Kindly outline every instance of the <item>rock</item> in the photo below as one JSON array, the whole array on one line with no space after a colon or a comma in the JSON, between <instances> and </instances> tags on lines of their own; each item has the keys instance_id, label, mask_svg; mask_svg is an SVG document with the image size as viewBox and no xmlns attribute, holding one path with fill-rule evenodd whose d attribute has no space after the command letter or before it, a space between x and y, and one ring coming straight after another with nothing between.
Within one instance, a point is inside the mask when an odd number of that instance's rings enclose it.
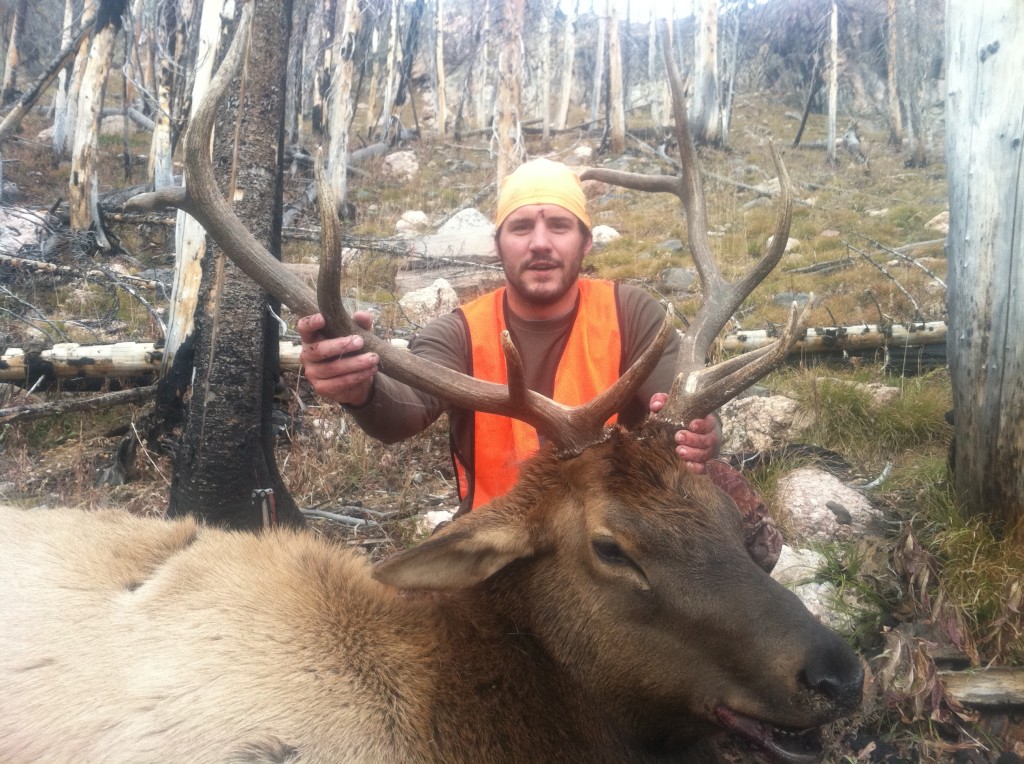
<instances>
[{"instance_id":1,"label":"rock","mask_svg":"<svg viewBox=\"0 0 1024 764\"><path fill-rule=\"evenodd\" d=\"M605 225L597 225L592 230L592 234L594 243L600 245L606 244L618 238L622 235L612 227Z\"/></svg>"},{"instance_id":2,"label":"rock","mask_svg":"<svg viewBox=\"0 0 1024 764\"><path fill-rule=\"evenodd\" d=\"M927 222L924 227L930 230L934 230L943 234L944 235L948 235L949 229L949 211L947 210L940 213Z\"/></svg>"},{"instance_id":3,"label":"rock","mask_svg":"<svg viewBox=\"0 0 1024 764\"><path fill-rule=\"evenodd\" d=\"M788 238L783 253L788 254L797 250L801 247L801 243L798 239L792 238ZM771 247L774 237L775 236L769 236L766 242L766 248Z\"/></svg>"},{"instance_id":4,"label":"rock","mask_svg":"<svg viewBox=\"0 0 1024 764\"><path fill-rule=\"evenodd\" d=\"M815 616L830 628L841 630L849 628L853 623L853 618L846 612L841 612L837 606L840 602L840 596L832 584L814 580L818 572L825 564L825 558L818 552L808 549L797 549L787 545L783 545L779 558L771 574L777 581L792 591Z\"/></svg>"},{"instance_id":5,"label":"rock","mask_svg":"<svg viewBox=\"0 0 1024 764\"><path fill-rule=\"evenodd\" d=\"M880 513L863 494L846 485L833 475L817 468L805 467L794 471L780 480L777 489L777 504L788 509L790 516L788 525L801 541L830 542L847 540L879 535L882 517Z\"/></svg>"},{"instance_id":6,"label":"rock","mask_svg":"<svg viewBox=\"0 0 1024 764\"><path fill-rule=\"evenodd\" d=\"M697 275L693 270L679 267L673 267L662 270L659 274L660 288L665 291L670 292L686 292L693 284L697 280Z\"/></svg>"},{"instance_id":7,"label":"rock","mask_svg":"<svg viewBox=\"0 0 1024 764\"><path fill-rule=\"evenodd\" d=\"M422 535L428 535L432 533L436 527L442 523L452 521L454 512L446 510L431 510L417 516L417 532Z\"/></svg>"},{"instance_id":8,"label":"rock","mask_svg":"<svg viewBox=\"0 0 1024 764\"><path fill-rule=\"evenodd\" d=\"M493 232L494 226L493 221L483 213L474 208L465 208L454 215L443 224L438 230L438 235L453 235L486 230L489 234Z\"/></svg>"},{"instance_id":9,"label":"rock","mask_svg":"<svg viewBox=\"0 0 1024 764\"><path fill-rule=\"evenodd\" d=\"M828 382L837 385L849 386L858 391L867 393L870 397L872 407L881 407L887 405L900 396L900 389L896 387L885 385L881 383L861 383L852 381L829 377Z\"/></svg>"},{"instance_id":10,"label":"rock","mask_svg":"<svg viewBox=\"0 0 1024 764\"><path fill-rule=\"evenodd\" d=\"M411 151L399 151L385 157L382 170L385 176L390 180L405 183L411 182L419 175L419 165L415 153Z\"/></svg>"},{"instance_id":11,"label":"rock","mask_svg":"<svg viewBox=\"0 0 1024 764\"><path fill-rule=\"evenodd\" d=\"M416 210L417 211L407 211L400 217L395 226L396 232L402 235L413 235L424 232L427 228L429 224L429 220L425 212Z\"/></svg>"},{"instance_id":12,"label":"rock","mask_svg":"<svg viewBox=\"0 0 1024 764\"><path fill-rule=\"evenodd\" d=\"M800 308L805 305L811 297L808 293L783 292L773 296L772 300L773 304L788 307L795 301Z\"/></svg>"},{"instance_id":13,"label":"rock","mask_svg":"<svg viewBox=\"0 0 1024 764\"><path fill-rule=\"evenodd\" d=\"M589 162L593 157L594 151L592 147L584 145L578 145L572 152L572 157L581 162Z\"/></svg>"},{"instance_id":14,"label":"rock","mask_svg":"<svg viewBox=\"0 0 1024 764\"><path fill-rule=\"evenodd\" d=\"M416 290L403 295L399 300L399 304L408 320L415 324L424 325L436 317L450 312L459 306L459 297L446 279L436 279L431 286Z\"/></svg>"},{"instance_id":15,"label":"rock","mask_svg":"<svg viewBox=\"0 0 1024 764\"><path fill-rule=\"evenodd\" d=\"M0 197L5 204L10 204L18 202L21 199L22 195L20 188L14 182L4 179L0 191Z\"/></svg>"},{"instance_id":16,"label":"rock","mask_svg":"<svg viewBox=\"0 0 1024 764\"><path fill-rule=\"evenodd\" d=\"M668 239L656 245L655 249L661 251L676 253L681 252L685 249L684 243L679 239Z\"/></svg>"},{"instance_id":17,"label":"rock","mask_svg":"<svg viewBox=\"0 0 1024 764\"><path fill-rule=\"evenodd\" d=\"M38 245L44 233L42 224L43 216L39 213L31 209L10 207L0 207L0 252L16 255L22 247Z\"/></svg>"},{"instance_id":18,"label":"rock","mask_svg":"<svg viewBox=\"0 0 1024 764\"><path fill-rule=\"evenodd\" d=\"M722 451L726 453L740 453L750 451L768 451L792 441L813 422L811 417L801 410L797 402L785 396L770 395L766 396L749 396L733 400L723 405L719 412L723 422Z\"/></svg>"}]
</instances>

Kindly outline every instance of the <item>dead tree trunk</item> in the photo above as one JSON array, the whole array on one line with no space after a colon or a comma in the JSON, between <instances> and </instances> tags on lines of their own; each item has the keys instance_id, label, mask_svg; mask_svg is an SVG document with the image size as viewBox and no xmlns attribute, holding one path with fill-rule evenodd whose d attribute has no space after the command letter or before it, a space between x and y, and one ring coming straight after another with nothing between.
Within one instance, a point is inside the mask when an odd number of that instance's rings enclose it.
<instances>
[{"instance_id":1,"label":"dead tree trunk","mask_svg":"<svg viewBox=\"0 0 1024 764\"><path fill-rule=\"evenodd\" d=\"M718 69L718 40L717 25L718 9L717 0L700 0L695 7L694 70L692 104L689 113L693 139L699 143L717 146L721 144L721 102Z\"/></svg>"},{"instance_id":2,"label":"dead tree trunk","mask_svg":"<svg viewBox=\"0 0 1024 764\"><path fill-rule=\"evenodd\" d=\"M78 123L79 96L89 59L90 45L89 40L84 40L78 50L71 72L67 90L67 102L66 117L64 121L65 129L61 145L56 143L57 136L55 131L54 153L62 157L71 156L75 141L75 133ZM82 28L91 28L95 23L98 4L96 0L84 0L81 21Z\"/></svg>"},{"instance_id":3,"label":"dead tree trunk","mask_svg":"<svg viewBox=\"0 0 1024 764\"><path fill-rule=\"evenodd\" d=\"M887 0L886 24L887 28L887 100L890 122L889 145L898 149L902 147L903 139L903 127L898 86L898 67L899 29L897 19L897 0Z\"/></svg>"},{"instance_id":4,"label":"dead tree trunk","mask_svg":"<svg viewBox=\"0 0 1024 764\"><path fill-rule=\"evenodd\" d=\"M521 87L523 68L523 46L522 33L525 9L525 0L504 0L501 52L499 58L499 75L497 109L495 121L495 136L497 160L496 174L499 188L503 178L521 164L525 155L521 126Z\"/></svg>"},{"instance_id":5,"label":"dead tree trunk","mask_svg":"<svg viewBox=\"0 0 1024 764\"><path fill-rule=\"evenodd\" d=\"M334 191L338 207L337 214L341 215L347 200L348 143L351 122L355 107L352 87L354 79L354 61L362 17L362 11L359 0L344 0L336 17L336 27L333 39L334 51L331 56L335 64L330 100L328 167L329 181Z\"/></svg>"},{"instance_id":6,"label":"dead tree trunk","mask_svg":"<svg viewBox=\"0 0 1024 764\"><path fill-rule=\"evenodd\" d=\"M594 67L591 94L590 122L596 122L599 116L604 88L603 83L605 59L605 48L607 33L607 1L605 7L600 13L598 19L597 42L595 53Z\"/></svg>"},{"instance_id":7,"label":"dead tree trunk","mask_svg":"<svg viewBox=\"0 0 1024 764\"><path fill-rule=\"evenodd\" d=\"M839 64L838 55L838 4L833 0L830 13L829 62L828 111L826 145L827 163L831 166L837 165L836 140L837 129L838 71Z\"/></svg>"},{"instance_id":8,"label":"dead tree trunk","mask_svg":"<svg viewBox=\"0 0 1024 764\"><path fill-rule=\"evenodd\" d=\"M415 104L412 99L412 70L416 57L416 50L419 43L420 25L425 8L425 0L414 0L410 13L404 41L401 48L401 65L399 69L399 80L394 92L394 101L391 110L391 117L384 131L383 142L387 143L392 140L398 140L401 136L401 114L408 98L413 108L413 114L415 119Z\"/></svg>"},{"instance_id":9,"label":"dead tree trunk","mask_svg":"<svg viewBox=\"0 0 1024 764\"><path fill-rule=\"evenodd\" d=\"M618 157L625 152L625 115L622 68L622 56L616 7L613 3L609 3L609 27L608 31L609 45L609 92L610 142L611 152Z\"/></svg>"},{"instance_id":10,"label":"dead tree trunk","mask_svg":"<svg viewBox=\"0 0 1024 764\"><path fill-rule=\"evenodd\" d=\"M15 15L11 25L11 29L2 84L0 88L0 103L5 104L18 96L18 76L21 63L20 47L24 33L26 17L28 10L28 0L18 0L15 10Z\"/></svg>"},{"instance_id":11,"label":"dead tree trunk","mask_svg":"<svg viewBox=\"0 0 1024 764\"><path fill-rule=\"evenodd\" d=\"M293 6L293 24L289 47L285 117L285 142L292 146L300 141L300 128L302 112L303 74L303 58L304 46L309 30L309 21L314 4L314 0L298 0Z\"/></svg>"},{"instance_id":12,"label":"dead tree trunk","mask_svg":"<svg viewBox=\"0 0 1024 764\"><path fill-rule=\"evenodd\" d=\"M54 104L54 116L52 145L55 156L59 158L63 156L67 132L68 108L68 95L73 67L72 63L63 64L58 76ZM65 5L61 37L62 43L62 50L70 45L72 37L72 28L74 20L74 0L65 0Z\"/></svg>"},{"instance_id":13,"label":"dead tree trunk","mask_svg":"<svg viewBox=\"0 0 1024 764\"><path fill-rule=\"evenodd\" d=\"M126 4L125 0L101 0L97 13L95 27L79 95L77 119L73 146L68 201L71 229L77 231L91 231L99 248L108 249L110 245L105 234L98 204L98 169L97 164L98 136L102 114L103 96L114 53L114 44L120 29Z\"/></svg>"},{"instance_id":14,"label":"dead tree trunk","mask_svg":"<svg viewBox=\"0 0 1024 764\"><path fill-rule=\"evenodd\" d=\"M947 4L946 150L950 208L948 303L951 341L948 348L955 414L954 480L959 501L968 513L995 521L1000 529L1024 542L1024 302L1019 297L1024 291L1024 201L1018 182L1024 171L1024 125L1020 106L1024 101L1024 47L999 43L1024 37L1024 7L1016 0L990 0L981 14L976 3L965 0L950 0Z\"/></svg>"},{"instance_id":15,"label":"dead tree trunk","mask_svg":"<svg viewBox=\"0 0 1024 764\"><path fill-rule=\"evenodd\" d=\"M550 150L551 120L550 86L551 82L551 57L552 37L550 16L554 15L554 9L546 3L542 7L539 22L540 73L539 116L542 123L542 146L545 151Z\"/></svg>"},{"instance_id":16,"label":"dead tree trunk","mask_svg":"<svg viewBox=\"0 0 1024 764\"><path fill-rule=\"evenodd\" d=\"M566 16L563 37L562 70L561 74L559 103L555 118L555 127L559 130L564 130L568 122L568 114L571 98L573 82L573 74L576 46L576 22L579 0L573 0L564 9Z\"/></svg>"},{"instance_id":17,"label":"dead tree trunk","mask_svg":"<svg viewBox=\"0 0 1024 764\"><path fill-rule=\"evenodd\" d=\"M211 245L215 257L206 257L195 346L195 373L181 445L176 456L168 515L198 514L213 523L243 529L263 528L260 502L253 502L258 493L271 489L278 523L302 525L302 517L284 487L274 461L270 414L277 358L277 323L270 316L266 294ZM230 90L240 95L219 111L213 149L214 164L239 217L266 247L279 254L282 189L281 155L287 50L291 11L291 0L256 0L246 64Z\"/></svg>"},{"instance_id":18,"label":"dead tree trunk","mask_svg":"<svg viewBox=\"0 0 1024 764\"><path fill-rule=\"evenodd\" d=\"M448 110L446 94L446 75L444 55L444 5L443 0L435 0L435 65L434 69L435 77L435 107L438 135L443 141L448 137Z\"/></svg>"},{"instance_id":19,"label":"dead tree trunk","mask_svg":"<svg viewBox=\"0 0 1024 764\"><path fill-rule=\"evenodd\" d=\"M924 64L922 51L921 28L917 0L905 0L899 5L898 14L901 30L901 39L900 50L903 56L899 66L900 80L900 97L903 103L906 120L907 136L911 143L910 149L911 155L907 162L910 167L924 167L927 163L925 136L924 115L921 107L922 89L924 78Z\"/></svg>"},{"instance_id":20,"label":"dead tree trunk","mask_svg":"<svg viewBox=\"0 0 1024 764\"><path fill-rule=\"evenodd\" d=\"M206 254L206 238L204 229L191 217L179 211L176 220L176 265L162 374L169 385L183 391L188 379L187 369L175 368L178 350L183 346L191 348L202 273L202 262ZM199 37L191 99L193 104L200 104L209 87L218 53L223 56L223 50L218 50L222 31L221 15L226 0L206 0L203 4L199 25ZM182 358L177 364L190 366L188 358ZM179 382L174 379L181 375L185 377Z\"/></svg>"}]
</instances>

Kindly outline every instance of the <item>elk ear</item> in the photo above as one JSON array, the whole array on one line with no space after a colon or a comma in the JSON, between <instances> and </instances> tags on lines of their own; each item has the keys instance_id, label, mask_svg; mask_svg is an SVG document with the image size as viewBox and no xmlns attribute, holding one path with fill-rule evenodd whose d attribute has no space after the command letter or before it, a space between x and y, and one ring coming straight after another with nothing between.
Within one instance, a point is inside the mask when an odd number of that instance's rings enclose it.
<instances>
[{"instance_id":1,"label":"elk ear","mask_svg":"<svg viewBox=\"0 0 1024 764\"><path fill-rule=\"evenodd\" d=\"M498 512L488 511L479 515L473 513L457 521L433 537L376 565L372 574L377 581L402 589L449 590L467 588L481 582L514 561L532 555L535 549L526 525L521 518L512 519L500 517Z\"/></svg>"}]
</instances>

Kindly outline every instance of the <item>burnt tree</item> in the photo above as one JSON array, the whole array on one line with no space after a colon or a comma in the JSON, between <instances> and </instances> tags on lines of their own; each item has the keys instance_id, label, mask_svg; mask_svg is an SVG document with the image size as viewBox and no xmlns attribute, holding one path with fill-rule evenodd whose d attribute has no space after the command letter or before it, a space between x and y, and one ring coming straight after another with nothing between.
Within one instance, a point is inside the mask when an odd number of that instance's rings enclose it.
<instances>
[{"instance_id":1,"label":"burnt tree","mask_svg":"<svg viewBox=\"0 0 1024 764\"><path fill-rule=\"evenodd\" d=\"M254 491L273 489L278 523L302 525L302 517L284 487L274 461L271 407L278 352L278 324L270 312L266 293L240 272L211 242L203 262L203 275L196 315L193 383L181 445L176 456L168 515L197 514L224 526L255 529L263 525L261 506L254 502ZM282 143L287 47L290 30L291 1L257 0L254 5L254 27L261 31L250 38L243 70L229 87L231 95L216 116L213 158L217 177L226 183L222 191L246 225L269 250L279 255L282 196Z\"/></svg>"}]
</instances>

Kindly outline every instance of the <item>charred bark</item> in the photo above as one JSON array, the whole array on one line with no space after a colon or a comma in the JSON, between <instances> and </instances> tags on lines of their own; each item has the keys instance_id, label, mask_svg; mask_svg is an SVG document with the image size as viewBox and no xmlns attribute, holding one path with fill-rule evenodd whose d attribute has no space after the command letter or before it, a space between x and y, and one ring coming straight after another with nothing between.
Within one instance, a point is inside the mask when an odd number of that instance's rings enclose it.
<instances>
[{"instance_id":1,"label":"charred bark","mask_svg":"<svg viewBox=\"0 0 1024 764\"><path fill-rule=\"evenodd\" d=\"M277 324L270 317L266 295L213 248L214 257L206 257L197 318L195 374L181 446L176 456L168 515L198 514L214 524L256 530L264 524L258 507L252 503L255 490L274 489L278 523L302 525L301 515L286 491L274 461L271 406L278 347ZM290 29L291 1L256 0L254 26L262 32L252 37L246 67L231 91L240 95L224 106L219 117L214 144L214 162L220 178L228 179L227 198L239 198L234 208L258 238L279 254L282 195L282 144L287 41Z\"/></svg>"}]
</instances>

